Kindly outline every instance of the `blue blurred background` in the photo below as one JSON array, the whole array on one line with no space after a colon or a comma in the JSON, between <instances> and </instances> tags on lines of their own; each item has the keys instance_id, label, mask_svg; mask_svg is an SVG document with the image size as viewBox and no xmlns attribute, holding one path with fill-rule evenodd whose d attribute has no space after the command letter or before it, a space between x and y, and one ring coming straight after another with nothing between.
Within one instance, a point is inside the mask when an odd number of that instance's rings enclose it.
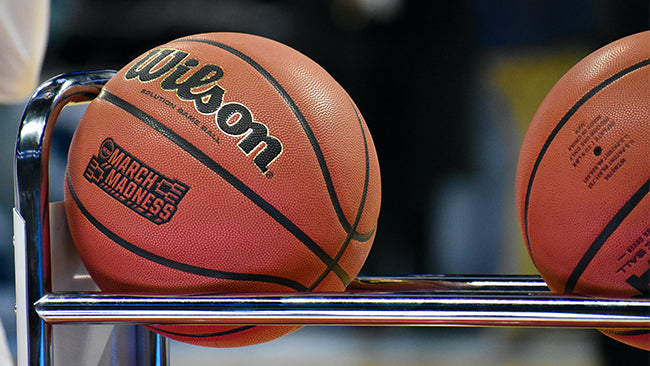
<instances>
[{"instance_id":1,"label":"blue blurred background","mask_svg":"<svg viewBox=\"0 0 650 366\"><path fill-rule=\"evenodd\" d=\"M60 0L52 3L49 40L41 80L66 72L120 68L142 52L178 37L201 32L229 31L253 33L286 43L318 62L347 90L359 107L373 135L380 160L384 193L377 238L362 273L388 275L423 273L535 273L522 244L515 213L514 178L519 148L528 123L542 99L562 74L583 57L598 48L621 37L648 29L649 7L648 0L500 1L478 0L450 1L358 0L301 1L297 0L124 0L102 1ZM557 330L365 328L308 328L267 344L235 350L212 350L173 344L172 357L193 364L236 365L242 364L434 365L619 365L648 364L649 355L618 344L591 330ZM0 108L4 139L0 153L0 260L0 314L15 352L15 321L13 317L13 249L11 244L12 164L15 135L24 103ZM79 115L72 112L57 130L53 149L52 200L62 200L61 184L67 145Z\"/></svg>"}]
</instances>

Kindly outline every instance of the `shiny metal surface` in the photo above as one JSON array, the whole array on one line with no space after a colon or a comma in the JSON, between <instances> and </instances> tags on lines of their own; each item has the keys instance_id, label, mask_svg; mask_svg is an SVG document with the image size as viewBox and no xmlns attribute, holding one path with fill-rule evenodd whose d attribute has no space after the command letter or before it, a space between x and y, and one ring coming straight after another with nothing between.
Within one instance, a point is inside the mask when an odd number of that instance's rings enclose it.
<instances>
[{"instance_id":1,"label":"shiny metal surface","mask_svg":"<svg viewBox=\"0 0 650 366\"><path fill-rule=\"evenodd\" d=\"M25 343L20 345L17 357L19 366L52 365L52 333L50 325L42 320L36 313L32 305L51 290L50 239L49 231L48 162L51 138L55 123L62 109L69 104L88 102L97 96L103 86L116 72L108 70L90 72L67 74L50 79L39 87L30 99L25 109L17 137L14 168L15 228L16 245L17 259L25 263L16 263L17 338ZM143 361L142 365L163 365L167 363L165 340L151 332L145 331L140 339L143 349L158 353L158 355L140 355Z\"/></svg>"},{"instance_id":2,"label":"shiny metal surface","mask_svg":"<svg viewBox=\"0 0 650 366\"><path fill-rule=\"evenodd\" d=\"M15 206L18 214L24 219L25 255L26 263L15 266L26 269L24 286L17 283L17 297L26 297L26 304L32 304L51 289L49 252L48 203L48 160L51 136L54 124L61 110L66 104L91 100L98 94L102 86L114 73L107 71L102 72L70 74L60 76L47 81L34 93L25 109L17 138L14 171L14 180ZM19 365L40 365L49 364L51 357L51 332L49 326L42 321L32 309L27 309L26 318L17 320L27 322L26 330L28 335L17 335L29 341L27 360L22 359L23 355L19 355ZM23 277L17 277L17 282Z\"/></svg>"},{"instance_id":3,"label":"shiny metal surface","mask_svg":"<svg viewBox=\"0 0 650 366\"><path fill-rule=\"evenodd\" d=\"M136 357L135 364L139 366L167 366L169 363L169 349L167 339L151 331L144 327L139 326L135 328L136 334L135 341Z\"/></svg>"},{"instance_id":4,"label":"shiny metal surface","mask_svg":"<svg viewBox=\"0 0 650 366\"><path fill-rule=\"evenodd\" d=\"M497 293L501 292L510 294L543 293L550 292L545 282L537 275L442 275L420 275L416 276L389 277L375 276L366 277L360 276L353 280L348 287L348 291L399 292L440 292L445 291L449 292L458 291L478 293Z\"/></svg>"},{"instance_id":5,"label":"shiny metal surface","mask_svg":"<svg viewBox=\"0 0 650 366\"><path fill-rule=\"evenodd\" d=\"M351 292L340 294L301 293L297 294L242 294L186 296L134 296L95 294L48 294L35 304L36 311L46 322L91 322L172 323L346 325L459 326L544 327L591 328L650 328L650 300L590 298L554 295L544 286L540 292L526 292L525 287L540 288L540 279L502 276L486 278L483 282L480 277L450 279L429 277L375 278L363 278L356 281L363 283L364 290L353 288ZM386 285L391 282L392 289ZM371 283L378 284L375 289ZM406 284L410 289L404 290Z\"/></svg>"}]
</instances>

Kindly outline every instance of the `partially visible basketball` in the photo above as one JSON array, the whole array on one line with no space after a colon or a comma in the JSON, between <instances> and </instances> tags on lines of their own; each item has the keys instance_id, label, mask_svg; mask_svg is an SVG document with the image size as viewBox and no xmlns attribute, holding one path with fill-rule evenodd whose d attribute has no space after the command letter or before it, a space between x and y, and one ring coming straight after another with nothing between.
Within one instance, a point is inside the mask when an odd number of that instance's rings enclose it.
<instances>
[{"instance_id":1,"label":"partially visible basketball","mask_svg":"<svg viewBox=\"0 0 650 366\"><path fill-rule=\"evenodd\" d=\"M124 67L106 85L86 111L70 145L65 186L66 214L72 238L91 276L102 290L112 292L183 294L238 292L343 291L361 269L373 242L380 206L380 171L373 141L364 119L350 96L326 71L309 58L286 45L258 36L233 33L208 33L180 38L146 52ZM298 328L293 326L150 325L153 330L180 341L215 347L241 346L268 341Z\"/></svg>"},{"instance_id":2,"label":"partially visible basketball","mask_svg":"<svg viewBox=\"0 0 650 366\"><path fill-rule=\"evenodd\" d=\"M519 158L516 185L516 194L520 226L531 258L551 290L561 293L611 297L649 298L650 262L650 108L650 32L646 31L613 42L587 56L567 72L550 91L535 114L525 137ZM650 349L650 329L601 330L610 337L643 349Z\"/></svg>"}]
</instances>

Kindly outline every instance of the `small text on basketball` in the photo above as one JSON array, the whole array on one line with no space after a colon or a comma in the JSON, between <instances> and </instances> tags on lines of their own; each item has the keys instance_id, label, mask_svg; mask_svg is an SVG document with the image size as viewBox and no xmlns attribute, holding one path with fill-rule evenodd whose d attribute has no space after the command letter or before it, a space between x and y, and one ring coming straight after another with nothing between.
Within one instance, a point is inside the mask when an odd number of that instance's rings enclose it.
<instances>
[{"instance_id":1,"label":"small text on basketball","mask_svg":"<svg viewBox=\"0 0 650 366\"><path fill-rule=\"evenodd\" d=\"M241 137L237 145L242 152L249 157L254 151L253 163L263 173L268 172L268 166L280 156L283 150L281 141L270 134L267 125L254 119L253 113L246 105L236 102L222 103L225 91L217 82L225 75L223 70L219 65L207 64L200 65L197 59L188 57L189 53L184 51L168 48L153 49L125 72L125 80L138 80L142 83L148 83L160 79L160 89L167 91L174 91L179 100L192 102L197 112L206 115L214 115L216 125L222 132L230 136ZM208 134L215 140L214 134Z\"/></svg>"},{"instance_id":2,"label":"small text on basketball","mask_svg":"<svg viewBox=\"0 0 650 366\"><path fill-rule=\"evenodd\" d=\"M189 189L189 186L179 181L166 177L121 148L113 139L107 138L102 142L97 155L91 157L83 176L91 183L96 185L124 205L155 224L162 224L168 222L177 210L178 205Z\"/></svg>"},{"instance_id":3,"label":"small text on basketball","mask_svg":"<svg viewBox=\"0 0 650 366\"><path fill-rule=\"evenodd\" d=\"M633 265L644 262L639 261L646 256L650 250L650 228L648 228L643 232L626 248L625 252L617 259L621 264L616 273L626 273L633 268Z\"/></svg>"}]
</instances>

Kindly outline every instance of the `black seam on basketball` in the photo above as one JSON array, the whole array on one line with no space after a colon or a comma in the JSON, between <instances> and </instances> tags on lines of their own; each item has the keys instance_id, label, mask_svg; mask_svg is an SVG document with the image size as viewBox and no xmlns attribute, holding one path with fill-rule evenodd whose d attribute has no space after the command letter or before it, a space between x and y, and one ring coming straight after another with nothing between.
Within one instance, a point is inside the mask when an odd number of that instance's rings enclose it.
<instances>
[{"instance_id":1,"label":"black seam on basketball","mask_svg":"<svg viewBox=\"0 0 650 366\"><path fill-rule=\"evenodd\" d=\"M324 155L314 134L308 122L300 109L290 95L276 79L261 65L244 53L228 45L211 40L194 38L185 38L173 42L197 42L211 45L222 49L238 57L250 65L266 79L276 90L285 101L296 117L310 142L315 154L320 167L331 202L340 223L346 232L352 232L354 239L360 242L369 240L372 236L374 232L366 233L361 233L355 232L344 213L337 196L327 164Z\"/></svg>"},{"instance_id":2,"label":"black seam on basketball","mask_svg":"<svg viewBox=\"0 0 650 366\"><path fill-rule=\"evenodd\" d=\"M353 226L351 232L350 230L343 244L342 244L334 258L334 262L337 263L340 259L347 248L350 242L353 238L352 232L356 231L356 229L360 221L366 201L368 191L370 171L369 153L368 148L367 139L359 113L353 103L352 106L357 117L363 138L365 154L365 174L363 191ZM310 286L308 290L311 291L331 272L332 267L328 266L318 279ZM371 231L375 232L376 224ZM344 283L346 287L350 283Z\"/></svg>"},{"instance_id":3,"label":"black seam on basketball","mask_svg":"<svg viewBox=\"0 0 650 366\"><path fill-rule=\"evenodd\" d=\"M530 197L533 182L542 160L551 143L562 128L575 113L579 108L595 95L609 85L628 74L650 64L650 59L646 59L618 72L599 84L588 92L573 105L561 119L552 131L542 147L538 155L530 174L525 198L524 211L524 227L526 242L532 261L535 262L530 241L528 223L528 213Z\"/></svg>"},{"instance_id":4,"label":"black seam on basketball","mask_svg":"<svg viewBox=\"0 0 650 366\"><path fill-rule=\"evenodd\" d=\"M603 329L599 329L604 333L609 335L624 336L637 336L650 334L650 330L646 329L639 329L625 330Z\"/></svg>"},{"instance_id":5,"label":"black seam on basketball","mask_svg":"<svg viewBox=\"0 0 650 366\"><path fill-rule=\"evenodd\" d=\"M568 294L572 292L576 285L580 277L586 268L607 240L630 213L650 191L650 179L643 184L621 208L614 216L590 246L578 263L571 274L566 283L564 292Z\"/></svg>"},{"instance_id":6,"label":"black seam on basketball","mask_svg":"<svg viewBox=\"0 0 650 366\"><path fill-rule=\"evenodd\" d=\"M216 337L230 335L251 329L257 327L254 325L248 325L228 330L218 332L206 333L186 333L174 332L166 330L161 329L157 327L151 325L147 325L147 327L157 332L161 332L161 333L175 336L179 336L191 338L203 338Z\"/></svg>"},{"instance_id":7,"label":"black seam on basketball","mask_svg":"<svg viewBox=\"0 0 650 366\"><path fill-rule=\"evenodd\" d=\"M203 165L217 174L265 212L288 231L309 249L327 266L333 265L333 270L341 280L345 283L350 281L349 277L345 271L315 242L295 224L277 209L231 173L209 157L205 153L160 122L134 105L104 89L98 97L110 103L132 115L139 120L148 125L165 137L188 153Z\"/></svg>"},{"instance_id":8,"label":"black seam on basketball","mask_svg":"<svg viewBox=\"0 0 650 366\"><path fill-rule=\"evenodd\" d=\"M108 238L123 248L133 253L138 256L169 268L197 275L208 277L239 281L246 281L278 284L297 291L306 291L305 286L293 280L275 276L258 274L250 274L222 271L204 268L176 261L154 254L131 243L110 230L98 220L87 210L78 197L72 184L69 172L66 172L66 184L71 196L79 210L89 222L93 226Z\"/></svg>"}]
</instances>

